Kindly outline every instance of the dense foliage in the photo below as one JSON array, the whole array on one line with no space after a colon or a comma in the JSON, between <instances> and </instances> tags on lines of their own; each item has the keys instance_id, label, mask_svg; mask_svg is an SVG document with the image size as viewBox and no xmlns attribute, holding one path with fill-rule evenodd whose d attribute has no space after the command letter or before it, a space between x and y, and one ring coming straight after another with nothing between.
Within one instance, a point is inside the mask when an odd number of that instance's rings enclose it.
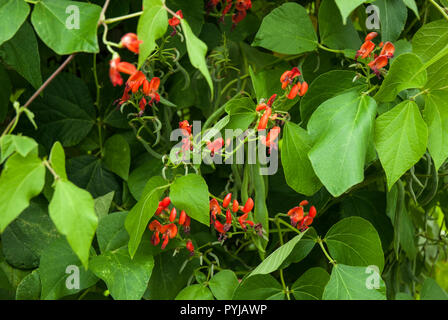
<instances>
[{"instance_id":1,"label":"dense foliage","mask_svg":"<svg viewBox=\"0 0 448 320\"><path fill-rule=\"evenodd\" d=\"M0 299L447 299L448 279L447 245L448 193L448 1L444 0L251 0L79 0L1 0L0 5L0 120L2 124L0 194ZM245 135L227 136L229 128Z\"/></svg>"}]
</instances>

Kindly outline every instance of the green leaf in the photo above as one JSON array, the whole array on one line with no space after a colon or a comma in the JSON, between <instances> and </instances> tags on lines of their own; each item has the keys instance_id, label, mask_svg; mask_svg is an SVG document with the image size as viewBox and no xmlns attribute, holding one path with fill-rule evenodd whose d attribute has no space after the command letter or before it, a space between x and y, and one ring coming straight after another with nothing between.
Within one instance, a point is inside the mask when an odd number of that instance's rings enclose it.
<instances>
[{"instance_id":1,"label":"green leaf","mask_svg":"<svg viewBox=\"0 0 448 320\"><path fill-rule=\"evenodd\" d=\"M233 296L235 289L239 286L238 278L232 270L222 270L214 275L210 280L208 284L211 291L217 300L231 300Z\"/></svg>"},{"instance_id":2,"label":"green leaf","mask_svg":"<svg viewBox=\"0 0 448 320\"><path fill-rule=\"evenodd\" d=\"M94 198L99 197L111 192L120 190L120 186L115 175L106 169L104 168L103 161L91 155L84 155L78 157L69 159L67 169L69 179L79 187L85 189L91 193Z\"/></svg>"},{"instance_id":3,"label":"green leaf","mask_svg":"<svg viewBox=\"0 0 448 320\"><path fill-rule=\"evenodd\" d=\"M273 277L269 275L258 274L258 275L248 277L243 280L236 289L233 296L233 300L285 300L285 295L283 289L280 283Z\"/></svg>"},{"instance_id":4,"label":"green leaf","mask_svg":"<svg viewBox=\"0 0 448 320\"><path fill-rule=\"evenodd\" d=\"M351 21L348 21L348 23L344 24L336 5L335 0L323 0L319 8L318 18L319 24L319 31L321 43L331 48L343 50L344 49L349 49L358 50L362 44L360 38Z\"/></svg>"},{"instance_id":5,"label":"green leaf","mask_svg":"<svg viewBox=\"0 0 448 320\"><path fill-rule=\"evenodd\" d=\"M195 268L199 267L199 263L198 259L190 260L184 267L185 260L189 259L189 254L183 250L174 256L173 256L172 252L165 252L154 257L155 265L148 285L148 289L144 297L145 299L154 300L173 300L182 289L186 287L188 281L194 272Z\"/></svg>"},{"instance_id":6,"label":"green leaf","mask_svg":"<svg viewBox=\"0 0 448 320\"><path fill-rule=\"evenodd\" d=\"M379 235L371 223L360 217L353 216L342 220L332 226L327 233L324 240L327 244L331 257L338 263L354 266L367 266L376 265L381 272L384 266L384 256Z\"/></svg>"},{"instance_id":7,"label":"green leaf","mask_svg":"<svg viewBox=\"0 0 448 320\"><path fill-rule=\"evenodd\" d=\"M0 177L0 233L2 233L5 229L24 209L28 207L31 199L36 196L42 191L45 181L45 168L42 161L34 154L30 154L25 158L18 154L13 154L7 161Z\"/></svg>"},{"instance_id":8,"label":"green leaf","mask_svg":"<svg viewBox=\"0 0 448 320\"><path fill-rule=\"evenodd\" d=\"M129 145L127 141L121 135L117 134L107 140L104 146L104 155L103 159L106 167L111 171L115 173L119 176L124 180L128 179L130 165L131 159L131 153Z\"/></svg>"},{"instance_id":9,"label":"green leaf","mask_svg":"<svg viewBox=\"0 0 448 320\"><path fill-rule=\"evenodd\" d=\"M111 206L115 193L116 192L112 191L102 196L94 199L94 202L95 212L98 217L99 221L100 220L108 215Z\"/></svg>"},{"instance_id":10,"label":"green leaf","mask_svg":"<svg viewBox=\"0 0 448 320\"><path fill-rule=\"evenodd\" d=\"M287 122L284 128L283 139L283 143L281 149L281 160L287 184L297 192L309 196L315 194L322 186L322 184L314 172L310 161L307 155L312 146L312 139L308 134L308 132L299 126L291 122Z\"/></svg>"},{"instance_id":11,"label":"green leaf","mask_svg":"<svg viewBox=\"0 0 448 320\"><path fill-rule=\"evenodd\" d=\"M448 294L439 286L435 280L430 278L426 278L421 289L420 296L421 300L448 300Z\"/></svg>"},{"instance_id":12,"label":"green leaf","mask_svg":"<svg viewBox=\"0 0 448 320\"><path fill-rule=\"evenodd\" d=\"M56 142L53 146L50 153L50 156L49 160L53 169L60 178L63 179L67 180L67 177L65 163L65 153L63 148L60 142Z\"/></svg>"},{"instance_id":13,"label":"green leaf","mask_svg":"<svg viewBox=\"0 0 448 320\"><path fill-rule=\"evenodd\" d=\"M15 70L35 88L39 88L42 83L40 64L40 59L37 40L32 27L28 22L24 22L13 38L3 44L0 48L0 55L5 63Z\"/></svg>"},{"instance_id":14,"label":"green leaf","mask_svg":"<svg viewBox=\"0 0 448 320\"><path fill-rule=\"evenodd\" d=\"M266 258L250 273L250 277L254 276L258 274L268 274L277 270L288 257L295 248L296 244L301 240L305 232L303 232L299 235L297 235L293 238L278 248Z\"/></svg>"},{"instance_id":15,"label":"green leaf","mask_svg":"<svg viewBox=\"0 0 448 320\"><path fill-rule=\"evenodd\" d=\"M301 120L306 124L311 116L318 107L322 103L329 99L346 92L352 90L359 92L367 88L365 84L358 80L359 81L352 82L356 75L356 73L352 71L340 70L333 70L318 76L310 85L306 95L300 100L300 110Z\"/></svg>"},{"instance_id":16,"label":"green leaf","mask_svg":"<svg viewBox=\"0 0 448 320\"><path fill-rule=\"evenodd\" d=\"M213 96L213 85L212 81L207 65L206 59L205 59L207 52L207 45L194 34L190 27L188 23L185 19L181 19L181 24L185 39L188 53L191 64L200 71L206 80L210 88L212 98Z\"/></svg>"},{"instance_id":17,"label":"green leaf","mask_svg":"<svg viewBox=\"0 0 448 320\"><path fill-rule=\"evenodd\" d=\"M441 167L448 157L448 90L430 91L425 97L424 119L428 127L428 149L434 161L435 167L437 171Z\"/></svg>"},{"instance_id":18,"label":"green leaf","mask_svg":"<svg viewBox=\"0 0 448 320\"><path fill-rule=\"evenodd\" d=\"M397 40L402 32L405 26L407 18L407 10L406 6L402 0L378 0L373 3L379 8L379 16L381 27L381 38L383 42L389 41L393 42Z\"/></svg>"},{"instance_id":19,"label":"green leaf","mask_svg":"<svg viewBox=\"0 0 448 320\"><path fill-rule=\"evenodd\" d=\"M0 121L2 122L4 121L6 116L7 116L10 99L10 98L12 91L12 87L8 74L2 65L0 63L0 85L2 88L2 90L0 90ZM1 53L1 48L0 50L0 55Z\"/></svg>"},{"instance_id":20,"label":"green leaf","mask_svg":"<svg viewBox=\"0 0 448 320\"><path fill-rule=\"evenodd\" d=\"M40 0L34 6L31 21L36 31L44 43L58 54L63 55L80 52L98 53L99 49L97 38L97 25L100 18L101 7L93 4L74 1L46 0Z\"/></svg>"},{"instance_id":21,"label":"green leaf","mask_svg":"<svg viewBox=\"0 0 448 320\"><path fill-rule=\"evenodd\" d=\"M46 210L43 205L31 202L30 206L15 220L6 228L2 235L2 248L6 261L11 265L18 268L25 269L35 268L39 265L39 261L41 254L50 243L55 239L60 237Z\"/></svg>"},{"instance_id":22,"label":"green leaf","mask_svg":"<svg viewBox=\"0 0 448 320\"><path fill-rule=\"evenodd\" d=\"M4 0L0 5L0 45L14 36L14 35L26 19L29 13L30 9L29 5L25 1L9 0Z\"/></svg>"},{"instance_id":23,"label":"green leaf","mask_svg":"<svg viewBox=\"0 0 448 320\"><path fill-rule=\"evenodd\" d=\"M292 286L291 289L296 300L321 300L324 289L330 278L330 276L327 271L322 268L318 267L314 267L309 269L300 276L297 280Z\"/></svg>"},{"instance_id":24,"label":"green leaf","mask_svg":"<svg viewBox=\"0 0 448 320\"><path fill-rule=\"evenodd\" d=\"M288 257L284 261L280 267L282 269L287 268L290 264L299 262L305 258L311 252L315 245L318 236L316 230L311 226L302 237L302 238L295 246Z\"/></svg>"},{"instance_id":25,"label":"green leaf","mask_svg":"<svg viewBox=\"0 0 448 320\"><path fill-rule=\"evenodd\" d=\"M419 11L415 0L403 0L403 1L407 7L413 11L418 19L420 19Z\"/></svg>"},{"instance_id":26,"label":"green leaf","mask_svg":"<svg viewBox=\"0 0 448 320\"><path fill-rule=\"evenodd\" d=\"M128 180L128 186L132 195L136 200L140 199L146 184L151 177L158 175L160 175L161 170L163 167L163 163L158 159L152 157L146 161L140 166L133 170L130 174Z\"/></svg>"},{"instance_id":27,"label":"green leaf","mask_svg":"<svg viewBox=\"0 0 448 320\"><path fill-rule=\"evenodd\" d=\"M382 192L371 190L362 190L360 191L350 193L341 203L341 216L344 218L354 216L362 217L363 218L370 222L377 231L381 239L382 248L388 248L393 238L393 234L394 230L390 221L386 213L386 195Z\"/></svg>"},{"instance_id":28,"label":"green leaf","mask_svg":"<svg viewBox=\"0 0 448 320\"><path fill-rule=\"evenodd\" d=\"M338 7L342 17L343 23L346 24L347 19L350 15L357 7L366 2L366 0L335 0L336 3Z\"/></svg>"},{"instance_id":29,"label":"green leaf","mask_svg":"<svg viewBox=\"0 0 448 320\"><path fill-rule=\"evenodd\" d=\"M129 240L129 236L124 226L127 214L126 212L116 212L108 215L99 221L97 232L97 237L98 243L101 253L117 250L127 244Z\"/></svg>"},{"instance_id":30,"label":"green leaf","mask_svg":"<svg viewBox=\"0 0 448 320\"><path fill-rule=\"evenodd\" d=\"M317 176L331 194L336 197L340 195L356 184L364 181L364 169L369 146L373 138L373 129L377 106L375 101L369 95L360 95L354 91L349 91L326 101L314 112L308 124L308 131L315 141L308 154L310 160Z\"/></svg>"},{"instance_id":31,"label":"green leaf","mask_svg":"<svg viewBox=\"0 0 448 320\"><path fill-rule=\"evenodd\" d=\"M170 198L174 206L179 210L185 210L190 217L208 226L210 222L209 203L209 194L207 185L205 181L201 176L194 174L188 174L188 175L178 178L174 181L170 188Z\"/></svg>"},{"instance_id":32,"label":"green leaf","mask_svg":"<svg viewBox=\"0 0 448 320\"><path fill-rule=\"evenodd\" d=\"M406 53L395 58L386 77L381 85L380 89L374 97L376 101L385 102L393 101L402 90L413 88L421 88L427 83L427 73L420 58L416 55L412 53Z\"/></svg>"},{"instance_id":33,"label":"green leaf","mask_svg":"<svg viewBox=\"0 0 448 320\"><path fill-rule=\"evenodd\" d=\"M444 20L439 20L428 23L421 27L415 34L412 41L413 52L419 56L424 63L428 62L433 58L440 52L447 48L448 38L448 21Z\"/></svg>"},{"instance_id":34,"label":"green leaf","mask_svg":"<svg viewBox=\"0 0 448 320\"><path fill-rule=\"evenodd\" d=\"M156 40L164 35L168 26L168 15L166 10L164 7L164 0L143 0L143 13L138 22L137 31L138 38L143 41L140 45L139 60L139 68L143 63L156 47Z\"/></svg>"},{"instance_id":35,"label":"green leaf","mask_svg":"<svg viewBox=\"0 0 448 320\"><path fill-rule=\"evenodd\" d=\"M269 50L283 54L297 54L312 51L317 48L317 36L306 9L296 3L285 3L268 14L263 20L259 30L252 44L254 46L259 46Z\"/></svg>"},{"instance_id":36,"label":"green leaf","mask_svg":"<svg viewBox=\"0 0 448 320\"><path fill-rule=\"evenodd\" d=\"M69 295L73 295L81 291L94 285L98 280L96 276L89 270L84 269L81 262L77 256L73 251L65 239L61 238L52 242L43 252L41 257L39 271L42 287L41 299L46 300L55 300ZM76 278L79 278L79 287L77 288Z\"/></svg>"},{"instance_id":37,"label":"green leaf","mask_svg":"<svg viewBox=\"0 0 448 320\"><path fill-rule=\"evenodd\" d=\"M234 130L241 129L242 131L247 130L249 126L257 117L255 109L255 105L252 99L245 97L243 98L233 99L228 101L226 104L225 109L229 116L229 120L225 128Z\"/></svg>"},{"instance_id":38,"label":"green leaf","mask_svg":"<svg viewBox=\"0 0 448 320\"><path fill-rule=\"evenodd\" d=\"M19 284L16 291L16 300L39 300L41 295L41 283L38 268L31 273L26 276Z\"/></svg>"},{"instance_id":39,"label":"green leaf","mask_svg":"<svg viewBox=\"0 0 448 320\"><path fill-rule=\"evenodd\" d=\"M98 220L94 208L94 200L89 192L76 186L68 180L59 179L55 181L55 190L49 206L49 210L50 216L59 232L67 237L68 242L84 265L87 269L90 247L98 224Z\"/></svg>"},{"instance_id":40,"label":"green leaf","mask_svg":"<svg viewBox=\"0 0 448 320\"><path fill-rule=\"evenodd\" d=\"M60 141L64 147L75 146L85 138L92 128L95 122L95 110L86 84L79 78L72 74L66 73L58 75L57 81L51 82L45 91L44 98L38 98L33 104L33 111L36 116L36 122L39 123L38 132L40 139L44 145L50 148L54 142Z\"/></svg>"},{"instance_id":41,"label":"green leaf","mask_svg":"<svg viewBox=\"0 0 448 320\"><path fill-rule=\"evenodd\" d=\"M38 145L33 139L25 136L12 135L8 134L0 138L1 157L0 162L1 164L8 157L15 152L19 153L22 157L26 157L30 152L35 151L36 154Z\"/></svg>"},{"instance_id":42,"label":"green leaf","mask_svg":"<svg viewBox=\"0 0 448 320\"><path fill-rule=\"evenodd\" d=\"M390 190L393 184L422 157L426 150L428 135L427 127L421 116L420 112L416 103L412 101L404 101L377 118L375 126L375 145L382 165L386 173L388 188Z\"/></svg>"},{"instance_id":43,"label":"green leaf","mask_svg":"<svg viewBox=\"0 0 448 320\"><path fill-rule=\"evenodd\" d=\"M154 214L158 206L159 201L163 193L168 186L166 181L161 176L155 176L148 181L140 199L128 214L125 223L125 228L130 236L129 249L130 256L133 257L136 252L141 241L142 236L151 218Z\"/></svg>"},{"instance_id":44,"label":"green leaf","mask_svg":"<svg viewBox=\"0 0 448 320\"><path fill-rule=\"evenodd\" d=\"M342 264L336 264L333 268L329 281L324 291L322 299L325 300L386 300L386 290L385 285L380 276L373 273L366 272L368 268L356 266L349 266ZM375 287L376 284L379 285Z\"/></svg>"},{"instance_id":45,"label":"green leaf","mask_svg":"<svg viewBox=\"0 0 448 320\"><path fill-rule=\"evenodd\" d=\"M212 294L208 288L202 284L194 284L185 288L181 291L178 294L175 299L176 300L214 300Z\"/></svg>"},{"instance_id":46,"label":"green leaf","mask_svg":"<svg viewBox=\"0 0 448 320\"><path fill-rule=\"evenodd\" d=\"M145 292L154 266L154 260L152 255L141 253L137 253L132 260L126 247L123 247L112 251L107 251L99 256L93 257L90 262L90 267L93 273L106 282L108 289L115 300L139 300Z\"/></svg>"}]
</instances>

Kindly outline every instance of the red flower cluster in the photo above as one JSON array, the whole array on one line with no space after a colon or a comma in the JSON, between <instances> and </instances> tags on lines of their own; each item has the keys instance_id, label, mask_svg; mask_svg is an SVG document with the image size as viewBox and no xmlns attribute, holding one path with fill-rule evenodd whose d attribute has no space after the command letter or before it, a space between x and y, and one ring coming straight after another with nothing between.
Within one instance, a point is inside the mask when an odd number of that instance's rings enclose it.
<instances>
[{"instance_id":1,"label":"red flower cluster","mask_svg":"<svg viewBox=\"0 0 448 320\"><path fill-rule=\"evenodd\" d=\"M289 94L287 96L288 99L294 99L297 95L302 96L306 93L308 89L308 85L306 81L301 82L299 81L295 82L295 79L299 77L301 73L297 67L295 67L290 70L285 71L280 78L280 82L282 83L282 89L290 88Z\"/></svg>"},{"instance_id":2,"label":"red flower cluster","mask_svg":"<svg viewBox=\"0 0 448 320\"><path fill-rule=\"evenodd\" d=\"M224 145L224 141L222 137L219 138L214 140L213 142L207 141L207 147L210 151L213 158L214 154L220 151Z\"/></svg>"},{"instance_id":3,"label":"red flower cluster","mask_svg":"<svg viewBox=\"0 0 448 320\"><path fill-rule=\"evenodd\" d=\"M178 10L176 13L176 15L179 17L174 16L168 20L169 25L173 28L173 33L172 31L171 36L173 36L177 33L177 29L176 28L180 23L180 19L184 19L183 14L181 10Z\"/></svg>"},{"instance_id":4,"label":"red flower cluster","mask_svg":"<svg viewBox=\"0 0 448 320\"><path fill-rule=\"evenodd\" d=\"M267 126L269 120L275 120L278 116L275 114L271 116L272 112L272 106L275 100L277 95L273 94L266 104L263 100L258 106L257 104L256 111L259 112L264 111L264 112L260 119L258 126L258 130L265 130Z\"/></svg>"},{"instance_id":5,"label":"red flower cluster","mask_svg":"<svg viewBox=\"0 0 448 320\"><path fill-rule=\"evenodd\" d=\"M111 61L110 59L110 67L109 74L111 82L114 86L119 85L120 87L123 83L123 80L120 73L125 73L131 75L138 71L136 70L134 65L130 63L126 62L121 62L121 59L119 55L115 55Z\"/></svg>"},{"instance_id":6,"label":"red flower cluster","mask_svg":"<svg viewBox=\"0 0 448 320\"><path fill-rule=\"evenodd\" d=\"M245 231L247 230L247 225L253 227L262 236L262 228L261 224L256 224L252 221L247 219L254 206L254 203L251 197L248 199L243 207L239 205L239 203L235 198L232 203L232 193L228 193L225 197L222 204L222 209L221 207L216 199L214 198L210 200L211 225L213 225L216 231L218 231L220 234L219 240L223 240L227 237L225 235L232 225L233 214L235 214L240 210L244 213L237 219L241 228ZM225 223L219 222L219 217L224 209L226 210L225 219Z\"/></svg>"},{"instance_id":7,"label":"red flower cluster","mask_svg":"<svg viewBox=\"0 0 448 320\"><path fill-rule=\"evenodd\" d=\"M269 154L270 154L272 149L277 149L278 151L278 146L276 142L276 140L280 134L281 128L277 126L275 126L269 131L266 137L262 136L261 139L261 143L267 147L269 148Z\"/></svg>"},{"instance_id":8,"label":"red flower cluster","mask_svg":"<svg viewBox=\"0 0 448 320\"><path fill-rule=\"evenodd\" d=\"M247 10L251 9L252 5L251 0L211 0L206 4L207 14L212 10L216 9L217 5L222 2L221 22L223 22L225 15L229 13L234 5L235 9L233 15L232 13L232 18L233 28L247 16Z\"/></svg>"},{"instance_id":9,"label":"red flower cluster","mask_svg":"<svg viewBox=\"0 0 448 320\"><path fill-rule=\"evenodd\" d=\"M154 101L158 103L160 100L160 96L157 91L160 85L160 79L157 77L153 77L149 82L143 72L137 71L130 76L126 83L126 86L122 97L119 102L120 105L129 100L130 99L129 92L136 93L141 87L144 96L141 99L139 103L139 107L142 113L144 110L146 105L152 105ZM151 98L148 103L145 97Z\"/></svg>"},{"instance_id":10,"label":"red flower cluster","mask_svg":"<svg viewBox=\"0 0 448 320\"><path fill-rule=\"evenodd\" d=\"M293 208L288 211L288 216L290 216L291 221L291 225L298 228L301 232L309 228L308 227L312 224L313 220L315 217L317 212L314 206L311 206L308 213L304 212L304 206L308 205L308 200L304 200L299 203L299 206L297 206Z\"/></svg>"},{"instance_id":11,"label":"red flower cluster","mask_svg":"<svg viewBox=\"0 0 448 320\"><path fill-rule=\"evenodd\" d=\"M378 47L382 49L379 55L373 54L373 60L367 64L379 78L380 76L380 70L386 66L387 66L389 59L393 58L395 50L394 46L391 42L387 42L383 45L382 41ZM365 59L371 57L373 52L376 48L376 45L371 41L379 34L375 32L371 32L366 36L365 41L361 47L357 52L355 58L355 62L358 58Z\"/></svg>"},{"instance_id":12,"label":"red flower cluster","mask_svg":"<svg viewBox=\"0 0 448 320\"><path fill-rule=\"evenodd\" d=\"M161 248L164 249L167 245L170 239L173 239L178 233L178 227L175 222L177 217L177 209L173 206L170 211L169 207L171 203L170 197L166 197L160 201L157 209L155 215L167 222L167 224L161 224L158 220L154 220L148 225L149 230L154 232L151 239L151 243L155 246L160 243L160 235L162 235L162 244ZM179 215L177 223L179 226L183 226L184 233L190 233L190 227L191 219L184 210L182 210ZM193 255L194 251L194 247L192 243L187 241L186 247Z\"/></svg>"}]
</instances>

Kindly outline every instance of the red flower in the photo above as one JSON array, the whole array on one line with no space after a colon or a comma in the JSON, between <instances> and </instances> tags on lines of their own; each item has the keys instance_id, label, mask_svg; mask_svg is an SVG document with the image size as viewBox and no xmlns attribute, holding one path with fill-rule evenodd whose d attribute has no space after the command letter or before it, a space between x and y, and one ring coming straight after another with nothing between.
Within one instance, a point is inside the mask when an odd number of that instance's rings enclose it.
<instances>
[{"instance_id":1,"label":"red flower","mask_svg":"<svg viewBox=\"0 0 448 320\"><path fill-rule=\"evenodd\" d=\"M186 247L189 252L190 250L190 254L191 256L194 255L194 246L191 240L188 240L186 244Z\"/></svg>"},{"instance_id":2,"label":"red flower","mask_svg":"<svg viewBox=\"0 0 448 320\"><path fill-rule=\"evenodd\" d=\"M395 47L391 42L386 42L384 45L380 54L380 56L385 56L388 58L392 58L394 57Z\"/></svg>"},{"instance_id":3,"label":"red flower","mask_svg":"<svg viewBox=\"0 0 448 320\"><path fill-rule=\"evenodd\" d=\"M262 135L261 140L262 144L269 148L269 153L270 153L272 148L277 148L277 145L275 141L278 137L280 133L281 129L279 128L281 127L275 126L269 132L266 137L263 137Z\"/></svg>"},{"instance_id":4,"label":"red flower","mask_svg":"<svg viewBox=\"0 0 448 320\"><path fill-rule=\"evenodd\" d=\"M136 93L146 80L146 76L140 71L138 71L136 72L130 76L126 83L126 85L127 91L132 91L132 93Z\"/></svg>"},{"instance_id":5,"label":"red flower","mask_svg":"<svg viewBox=\"0 0 448 320\"><path fill-rule=\"evenodd\" d=\"M254 222L247 220L248 216L248 213L245 213L239 217L238 220L238 221L241 226L243 230L245 230L247 229L246 224L248 224L253 227L254 226Z\"/></svg>"},{"instance_id":6,"label":"red flower","mask_svg":"<svg viewBox=\"0 0 448 320\"><path fill-rule=\"evenodd\" d=\"M377 32L371 32L366 36L365 41L369 41L375 38L378 34Z\"/></svg>"},{"instance_id":7,"label":"red flower","mask_svg":"<svg viewBox=\"0 0 448 320\"><path fill-rule=\"evenodd\" d=\"M240 22L245 18L247 14L245 10L243 11L236 11L232 16L233 29L234 28L235 28L238 23Z\"/></svg>"},{"instance_id":8,"label":"red flower","mask_svg":"<svg viewBox=\"0 0 448 320\"><path fill-rule=\"evenodd\" d=\"M222 12L221 21L222 23L224 20L225 16L230 10L232 6L232 0L226 0L226 5Z\"/></svg>"},{"instance_id":9,"label":"red flower","mask_svg":"<svg viewBox=\"0 0 448 320\"><path fill-rule=\"evenodd\" d=\"M213 218L214 219L216 220L216 216L220 214L221 214L221 208L218 202L215 198L212 198L210 201L210 211Z\"/></svg>"},{"instance_id":10,"label":"red flower","mask_svg":"<svg viewBox=\"0 0 448 320\"><path fill-rule=\"evenodd\" d=\"M302 220L304 216L304 212L303 207L299 206L293 208L288 211L288 215L289 217L290 215L291 225L295 227L296 226L298 222L302 221Z\"/></svg>"},{"instance_id":11,"label":"red flower","mask_svg":"<svg viewBox=\"0 0 448 320\"><path fill-rule=\"evenodd\" d=\"M170 19L168 21L169 25L174 28L178 25L180 24L180 20L181 19L183 19L183 14L181 10L178 10L175 14L181 18L179 19L178 17L174 16Z\"/></svg>"},{"instance_id":12,"label":"red flower","mask_svg":"<svg viewBox=\"0 0 448 320\"><path fill-rule=\"evenodd\" d=\"M235 213L239 210L239 204L237 200L236 199L233 201L232 208L232 212Z\"/></svg>"},{"instance_id":13,"label":"red flower","mask_svg":"<svg viewBox=\"0 0 448 320\"><path fill-rule=\"evenodd\" d=\"M183 130L187 130L186 131L188 134L185 135L191 135L191 131L192 127L187 120L182 120L184 121L179 122L179 128Z\"/></svg>"},{"instance_id":14,"label":"red flower","mask_svg":"<svg viewBox=\"0 0 448 320\"><path fill-rule=\"evenodd\" d=\"M308 89L308 84L305 80L303 83L302 81L301 87L299 92L299 96L301 96L301 97L305 95Z\"/></svg>"},{"instance_id":15,"label":"red flower","mask_svg":"<svg viewBox=\"0 0 448 320\"><path fill-rule=\"evenodd\" d=\"M179 217L179 222L178 220L179 225L184 225L186 220L186 212L183 210L182 209Z\"/></svg>"},{"instance_id":16,"label":"red flower","mask_svg":"<svg viewBox=\"0 0 448 320\"><path fill-rule=\"evenodd\" d=\"M231 201L232 193L228 193L225 197L223 201L222 207L223 206L225 208L227 208L229 205Z\"/></svg>"},{"instance_id":17,"label":"red flower","mask_svg":"<svg viewBox=\"0 0 448 320\"><path fill-rule=\"evenodd\" d=\"M224 145L224 141L223 138L219 138L211 142L207 142L207 147L210 151L211 152L211 156L213 157L215 153L219 151Z\"/></svg>"},{"instance_id":18,"label":"red flower","mask_svg":"<svg viewBox=\"0 0 448 320\"><path fill-rule=\"evenodd\" d=\"M369 66L377 76L379 79L380 75L380 70L388 64L388 60L387 56L382 56L380 55L374 60L368 64Z\"/></svg>"},{"instance_id":19,"label":"red flower","mask_svg":"<svg viewBox=\"0 0 448 320\"><path fill-rule=\"evenodd\" d=\"M317 213L316 208L313 206L311 206L309 211L309 215L311 218L315 218L315 217Z\"/></svg>"},{"instance_id":20,"label":"red flower","mask_svg":"<svg viewBox=\"0 0 448 320\"><path fill-rule=\"evenodd\" d=\"M269 99L267 103L268 108L269 107L273 107L272 106L277 96L277 94L273 94Z\"/></svg>"},{"instance_id":21,"label":"red flower","mask_svg":"<svg viewBox=\"0 0 448 320\"><path fill-rule=\"evenodd\" d=\"M139 40L136 34L134 33L126 33L121 39L120 45L125 47L129 50L137 54L139 53L139 45L144 41Z\"/></svg>"},{"instance_id":22,"label":"red flower","mask_svg":"<svg viewBox=\"0 0 448 320\"><path fill-rule=\"evenodd\" d=\"M257 112L260 111L264 110L268 107L266 103L259 103L261 104L257 105L256 110Z\"/></svg>"},{"instance_id":23,"label":"red flower","mask_svg":"<svg viewBox=\"0 0 448 320\"><path fill-rule=\"evenodd\" d=\"M170 222L174 222L174 221L176 218L177 212L175 208L176 207L173 207L170 214L169 219Z\"/></svg>"},{"instance_id":24,"label":"red flower","mask_svg":"<svg viewBox=\"0 0 448 320\"><path fill-rule=\"evenodd\" d=\"M281 77L280 80L282 84L282 89L285 89L288 85L292 84L293 80L297 77L301 75L301 74L298 68L296 67L295 67L292 69L284 72Z\"/></svg>"},{"instance_id":25,"label":"red flower","mask_svg":"<svg viewBox=\"0 0 448 320\"><path fill-rule=\"evenodd\" d=\"M271 116L272 110L271 108L267 107L261 118L259 122L258 129L259 130L265 130L268 123L269 117Z\"/></svg>"},{"instance_id":26,"label":"red flower","mask_svg":"<svg viewBox=\"0 0 448 320\"><path fill-rule=\"evenodd\" d=\"M219 233L223 234L227 233L226 232L224 228L224 225L220 222L217 220L214 221L214 225L215 231L216 229Z\"/></svg>"},{"instance_id":27,"label":"red flower","mask_svg":"<svg viewBox=\"0 0 448 320\"><path fill-rule=\"evenodd\" d=\"M364 42L360 49L357 52L355 58L355 62L359 56L360 57L363 59L367 58L372 52L375 48L375 44L372 41L368 40L365 42Z\"/></svg>"},{"instance_id":28,"label":"red flower","mask_svg":"<svg viewBox=\"0 0 448 320\"><path fill-rule=\"evenodd\" d=\"M177 234L178 228L177 230L177 226L173 223L171 224L162 226L162 228L160 232L162 233L162 238L163 242L162 243L161 249L165 249L166 245L168 244L169 240L170 239L174 238Z\"/></svg>"},{"instance_id":29,"label":"red flower","mask_svg":"<svg viewBox=\"0 0 448 320\"><path fill-rule=\"evenodd\" d=\"M239 11L245 11L251 9L252 5L251 0L237 0L235 4L235 8Z\"/></svg>"},{"instance_id":30,"label":"red flower","mask_svg":"<svg viewBox=\"0 0 448 320\"><path fill-rule=\"evenodd\" d=\"M165 197L160 203L159 201L159 205L160 205L166 208L167 207L170 205L171 201L169 197Z\"/></svg>"},{"instance_id":31,"label":"red flower","mask_svg":"<svg viewBox=\"0 0 448 320\"><path fill-rule=\"evenodd\" d=\"M230 210L228 209L227 208L226 215L226 222L224 226L224 230L227 231L230 229L232 222L232 215Z\"/></svg>"},{"instance_id":32,"label":"red flower","mask_svg":"<svg viewBox=\"0 0 448 320\"><path fill-rule=\"evenodd\" d=\"M136 69L134 65L130 63L126 62L121 62L119 56L115 56L111 61L110 59L110 68L109 73L110 79L113 85L113 86L120 85L120 87L123 83L123 80L120 74L120 72L128 74L132 74L136 72Z\"/></svg>"},{"instance_id":33,"label":"red flower","mask_svg":"<svg viewBox=\"0 0 448 320\"><path fill-rule=\"evenodd\" d=\"M254 200L253 202L252 198L248 198L248 199L245 204L242 210L244 213L248 213L253 209L254 205Z\"/></svg>"},{"instance_id":34,"label":"red flower","mask_svg":"<svg viewBox=\"0 0 448 320\"><path fill-rule=\"evenodd\" d=\"M301 88L301 83L299 82L293 86L290 91L287 97L287 98L291 100L295 98L299 92L299 91Z\"/></svg>"},{"instance_id":35,"label":"red flower","mask_svg":"<svg viewBox=\"0 0 448 320\"><path fill-rule=\"evenodd\" d=\"M191 219L187 214L185 220L185 221L183 225L184 231L184 233L189 233L190 231L190 227Z\"/></svg>"},{"instance_id":36,"label":"red flower","mask_svg":"<svg viewBox=\"0 0 448 320\"><path fill-rule=\"evenodd\" d=\"M143 92L145 95L150 97L151 99L148 104L151 105L154 101L158 103L159 101L160 103L160 96L157 92L158 89L160 85L160 79L157 77L153 77L149 83L146 79L146 77L143 86Z\"/></svg>"}]
</instances>

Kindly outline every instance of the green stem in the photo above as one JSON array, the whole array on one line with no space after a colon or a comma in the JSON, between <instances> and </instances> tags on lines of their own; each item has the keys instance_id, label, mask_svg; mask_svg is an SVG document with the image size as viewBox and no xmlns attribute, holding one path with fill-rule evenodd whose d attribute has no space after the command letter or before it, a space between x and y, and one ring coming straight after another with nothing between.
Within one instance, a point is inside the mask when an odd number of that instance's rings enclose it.
<instances>
[{"instance_id":1,"label":"green stem","mask_svg":"<svg viewBox=\"0 0 448 320\"><path fill-rule=\"evenodd\" d=\"M447 21L448 21L448 15L445 11L444 8L443 8L434 0L429 0L429 2L430 2L437 8Z\"/></svg>"},{"instance_id":2,"label":"green stem","mask_svg":"<svg viewBox=\"0 0 448 320\"><path fill-rule=\"evenodd\" d=\"M143 13L143 11L138 11L140 12L137 12L130 14L117 17L104 20L104 23L109 24L110 24L121 21L141 16Z\"/></svg>"},{"instance_id":3,"label":"green stem","mask_svg":"<svg viewBox=\"0 0 448 320\"><path fill-rule=\"evenodd\" d=\"M323 244L323 240L319 237L317 238L317 242L321 248L324 254L328 259L331 264L335 265L336 263L331 257L326 250Z\"/></svg>"},{"instance_id":4,"label":"green stem","mask_svg":"<svg viewBox=\"0 0 448 320\"><path fill-rule=\"evenodd\" d=\"M331 49L326 47L319 43L318 42L318 46L319 48L329 52L336 53L344 53L344 51L342 50Z\"/></svg>"}]
</instances>

